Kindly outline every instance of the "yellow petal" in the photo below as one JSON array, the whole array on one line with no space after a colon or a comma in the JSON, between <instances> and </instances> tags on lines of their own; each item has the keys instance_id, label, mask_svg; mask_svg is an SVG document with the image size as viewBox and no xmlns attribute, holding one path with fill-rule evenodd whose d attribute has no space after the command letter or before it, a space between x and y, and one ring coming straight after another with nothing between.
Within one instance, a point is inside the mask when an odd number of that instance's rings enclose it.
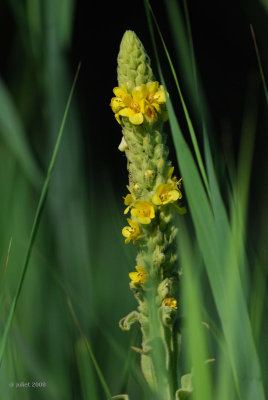
<instances>
[{"instance_id":1,"label":"yellow petal","mask_svg":"<svg viewBox=\"0 0 268 400\"><path fill-rule=\"evenodd\" d=\"M149 217L145 217L141 216L137 218L140 223L145 225L146 223L146 225L151 223L151 218Z\"/></svg>"},{"instance_id":2,"label":"yellow petal","mask_svg":"<svg viewBox=\"0 0 268 400\"><path fill-rule=\"evenodd\" d=\"M161 205L162 203L161 199L159 198L158 194L155 194L152 199L152 202L156 205Z\"/></svg>"},{"instance_id":3,"label":"yellow petal","mask_svg":"<svg viewBox=\"0 0 268 400\"><path fill-rule=\"evenodd\" d=\"M130 208L130 206L129 206L124 210L124 214L127 214Z\"/></svg>"},{"instance_id":4,"label":"yellow petal","mask_svg":"<svg viewBox=\"0 0 268 400\"><path fill-rule=\"evenodd\" d=\"M150 217L151 219L155 218L155 211L153 206L151 206L150 209Z\"/></svg>"},{"instance_id":5,"label":"yellow petal","mask_svg":"<svg viewBox=\"0 0 268 400\"><path fill-rule=\"evenodd\" d=\"M143 119L143 114L141 113L137 113L133 115L129 115L129 120L132 124L137 125L139 125L143 123L144 117Z\"/></svg>"},{"instance_id":6,"label":"yellow petal","mask_svg":"<svg viewBox=\"0 0 268 400\"><path fill-rule=\"evenodd\" d=\"M132 96L130 94L126 94L123 98L124 99L122 99L126 106L130 108L131 108L131 106L133 102Z\"/></svg>"},{"instance_id":7,"label":"yellow petal","mask_svg":"<svg viewBox=\"0 0 268 400\"><path fill-rule=\"evenodd\" d=\"M162 85L161 85L158 91L155 93L154 98L158 103L165 103L166 101L166 99L164 89Z\"/></svg>"},{"instance_id":8,"label":"yellow petal","mask_svg":"<svg viewBox=\"0 0 268 400\"><path fill-rule=\"evenodd\" d=\"M129 108L127 107L126 107L122 109L118 112L119 115L129 117L131 115L135 114L135 112Z\"/></svg>"},{"instance_id":9,"label":"yellow petal","mask_svg":"<svg viewBox=\"0 0 268 400\"><path fill-rule=\"evenodd\" d=\"M165 189L166 184L161 184L157 187L156 192L159 196Z\"/></svg>"},{"instance_id":10,"label":"yellow petal","mask_svg":"<svg viewBox=\"0 0 268 400\"><path fill-rule=\"evenodd\" d=\"M149 93L151 94L156 92L159 86L159 84L156 80L155 82L149 82L147 85Z\"/></svg>"},{"instance_id":11,"label":"yellow petal","mask_svg":"<svg viewBox=\"0 0 268 400\"><path fill-rule=\"evenodd\" d=\"M116 97L118 97L122 98L127 94L128 94L126 89L125 87L121 88L119 87L115 87L113 90L114 93Z\"/></svg>"},{"instance_id":12,"label":"yellow petal","mask_svg":"<svg viewBox=\"0 0 268 400\"><path fill-rule=\"evenodd\" d=\"M138 86L134 88L132 92L132 96L134 101L138 101L142 99L145 99L147 94L147 88L145 84L140 85L142 86Z\"/></svg>"},{"instance_id":13,"label":"yellow petal","mask_svg":"<svg viewBox=\"0 0 268 400\"><path fill-rule=\"evenodd\" d=\"M123 102L120 98L116 97L113 97L111 100L110 106L111 106L113 112L116 113L122 108L124 107L124 103Z\"/></svg>"},{"instance_id":14,"label":"yellow petal","mask_svg":"<svg viewBox=\"0 0 268 400\"><path fill-rule=\"evenodd\" d=\"M138 273L136 272L130 272L129 274L129 278L135 283L137 280Z\"/></svg>"},{"instance_id":15,"label":"yellow petal","mask_svg":"<svg viewBox=\"0 0 268 400\"><path fill-rule=\"evenodd\" d=\"M153 106L158 113L162 112L161 111L161 107L160 109L159 103L158 105L155 101L153 104Z\"/></svg>"},{"instance_id":16,"label":"yellow petal","mask_svg":"<svg viewBox=\"0 0 268 400\"><path fill-rule=\"evenodd\" d=\"M177 190L173 190L169 192L169 199L170 203L172 200L172 202L177 200L182 197L181 192L180 192Z\"/></svg>"},{"instance_id":17,"label":"yellow petal","mask_svg":"<svg viewBox=\"0 0 268 400\"><path fill-rule=\"evenodd\" d=\"M139 102L140 112L143 113L145 112L145 99L141 99Z\"/></svg>"},{"instance_id":18,"label":"yellow petal","mask_svg":"<svg viewBox=\"0 0 268 400\"><path fill-rule=\"evenodd\" d=\"M174 167L171 167L168 172L168 177L167 175L168 179L171 179L172 173L173 175Z\"/></svg>"},{"instance_id":19,"label":"yellow petal","mask_svg":"<svg viewBox=\"0 0 268 400\"><path fill-rule=\"evenodd\" d=\"M146 270L142 267L136 266L135 267L136 271L141 274L147 274Z\"/></svg>"},{"instance_id":20,"label":"yellow petal","mask_svg":"<svg viewBox=\"0 0 268 400\"><path fill-rule=\"evenodd\" d=\"M131 233L129 231L129 227L124 227L122 230L122 235L127 238L129 237Z\"/></svg>"},{"instance_id":21,"label":"yellow petal","mask_svg":"<svg viewBox=\"0 0 268 400\"><path fill-rule=\"evenodd\" d=\"M138 218L140 213L140 210L139 210L135 208L131 210L131 215L135 217L136 218Z\"/></svg>"},{"instance_id":22,"label":"yellow petal","mask_svg":"<svg viewBox=\"0 0 268 400\"><path fill-rule=\"evenodd\" d=\"M151 105L145 107L145 116L149 123L152 123L156 121L157 119L157 113L155 111L153 106Z\"/></svg>"},{"instance_id":23,"label":"yellow petal","mask_svg":"<svg viewBox=\"0 0 268 400\"><path fill-rule=\"evenodd\" d=\"M127 205L131 205L129 204L133 203L134 199L132 195L133 194L127 194L127 195L124 200L124 204Z\"/></svg>"}]
</instances>

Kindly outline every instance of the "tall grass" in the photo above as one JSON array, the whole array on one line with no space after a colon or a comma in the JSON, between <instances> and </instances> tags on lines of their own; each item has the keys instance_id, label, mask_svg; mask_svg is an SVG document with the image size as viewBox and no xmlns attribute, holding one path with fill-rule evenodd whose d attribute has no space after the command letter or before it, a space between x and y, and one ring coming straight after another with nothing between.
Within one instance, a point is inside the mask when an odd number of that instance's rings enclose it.
<instances>
[{"instance_id":1,"label":"tall grass","mask_svg":"<svg viewBox=\"0 0 268 400\"><path fill-rule=\"evenodd\" d=\"M103 148L96 148L93 140L87 154L84 148L84 137L79 110L79 81L69 113L64 134L47 195L43 197L43 216L36 231L30 258L26 258L32 226L44 182L59 130L75 68L70 66L66 54L71 47L75 1L67 0L56 4L52 1L23 2L12 0L9 4L18 39L13 48L24 56L20 73L11 71L6 80L0 77L0 239L0 302L1 318L0 327L1 355L0 382L1 398L6 400L71 399L97 400L127 393L131 399L154 399L141 376L138 358L129 346L138 346L140 339L137 327L127 334L119 330L118 321L136 306L128 287L128 275L135 256L133 248L124 246L120 231L124 223L121 200L109 178L111 174L103 169L94 170L94 161L103 156ZM268 389L265 380L268 371L267 358L267 306L265 253L267 226L266 202L261 203L262 226L255 227L253 233L249 221L252 197L251 185L254 178L254 147L259 115L256 103L249 94L245 100L238 156L231 164L223 166L220 148L211 147L215 133L205 93L199 74L189 14L185 1L180 9L177 2L169 0L165 4L173 45L165 41L165 30L153 20L149 3L145 1L145 11L148 19L148 33L153 41L154 55L162 83L173 82L178 94L173 90L168 103L170 127L189 214L178 218L178 244L180 265L183 269L179 292L179 312L182 334L182 349L180 357L178 383L182 375L193 372L194 398L200 400L264 399ZM9 382L45 382L47 386L38 388L11 388ZM88 126L91 137L101 132L101 120L97 129L94 115L88 115ZM258 58L264 83L267 75L262 60L261 48ZM92 170L84 170L88 153ZM176 70L177 57L181 64L182 76ZM156 7L152 1L153 12L158 15ZM159 362L159 375L161 381L161 366ZM117 48L120 43L111 43Z\"/></svg>"}]
</instances>

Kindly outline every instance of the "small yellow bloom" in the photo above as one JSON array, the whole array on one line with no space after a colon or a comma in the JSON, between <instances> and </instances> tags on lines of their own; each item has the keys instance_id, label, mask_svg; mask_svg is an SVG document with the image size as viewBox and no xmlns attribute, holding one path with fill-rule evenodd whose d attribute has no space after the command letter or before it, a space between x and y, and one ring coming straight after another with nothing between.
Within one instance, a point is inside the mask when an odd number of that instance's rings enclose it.
<instances>
[{"instance_id":1,"label":"small yellow bloom","mask_svg":"<svg viewBox=\"0 0 268 400\"><path fill-rule=\"evenodd\" d=\"M128 222L130 226L127 226L122 229L122 234L125 238L126 236L125 243L128 244L132 239L134 243L137 240L141 233L139 226L139 224L135 221L131 219L127 219Z\"/></svg>"},{"instance_id":2,"label":"small yellow bloom","mask_svg":"<svg viewBox=\"0 0 268 400\"><path fill-rule=\"evenodd\" d=\"M146 98L145 115L146 119L151 123L156 121L157 119L157 113L162 114L162 110L160 106L162 104L166 103L166 101L164 89L162 85L159 86L159 84L156 80L155 82L148 82L146 85L146 89L147 89L145 97ZM167 120L166 116L165 114L164 120Z\"/></svg>"},{"instance_id":3,"label":"small yellow bloom","mask_svg":"<svg viewBox=\"0 0 268 400\"><path fill-rule=\"evenodd\" d=\"M157 187L156 192L157 193L153 196L152 201L155 205L166 205L164 204L172 203L182 198L182 195L179 189L174 187L174 183L169 183L165 184L161 184Z\"/></svg>"},{"instance_id":4,"label":"small yellow bloom","mask_svg":"<svg viewBox=\"0 0 268 400\"><path fill-rule=\"evenodd\" d=\"M135 268L137 272L131 272L129 273L129 277L131 280L133 284L140 285L145 283L147 279L148 275L146 270L144 268L137 266Z\"/></svg>"},{"instance_id":5,"label":"small yellow bloom","mask_svg":"<svg viewBox=\"0 0 268 400\"><path fill-rule=\"evenodd\" d=\"M113 97L111 100L110 106L111 106L113 112L114 112L117 119L120 124L119 116L118 118L117 116L118 112L123 108L125 107L125 100L130 96L125 86L123 84L121 88L117 87L114 88L113 91L116 97Z\"/></svg>"},{"instance_id":6,"label":"small yellow bloom","mask_svg":"<svg viewBox=\"0 0 268 400\"><path fill-rule=\"evenodd\" d=\"M153 204L147 201L136 201L133 205L134 208L131 211L132 216L136 218L139 223L144 224L150 224L151 220L155 217L155 213Z\"/></svg>"},{"instance_id":7,"label":"small yellow bloom","mask_svg":"<svg viewBox=\"0 0 268 400\"><path fill-rule=\"evenodd\" d=\"M168 178L167 182L173 185L175 190L176 189L179 188L180 190L181 184L182 179L181 177L178 181L176 176L172 177L173 171L174 171L174 167L171 167L169 170L167 178Z\"/></svg>"},{"instance_id":8,"label":"small yellow bloom","mask_svg":"<svg viewBox=\"0 0 268 400\"><path fill-rule=\"evenodd\" d=\"M124 200L124 204L128 206L125 210L124 213L125 214L127 214L129 210L132 206L134 202L134 198L132 194L130 193L131 194L126 194L128 195L124 198L123 196Z\"/></svg>"},{"instance_id":9,"label":"small yellow bloom","mask_svg":"<svg viewBox=\"0 0 268 400\"><path fill-rule=\"evenodd\" d=\"M165 306L167 306L175 310L177 310L177 300L172 297L169 297L164 299L162 304Z\"/></svg>"},{"instance_id":10,"label":"small yellow bloom","mask_svg":"<svg viewBox=\"0 0 268 400\"><path fill-rule=\"evenodd\" d=\"M113 91L116 97L112 97L110 105L119 124L121 125L120 116L128 117L130 122L135 125L139 125L144 122L144 118L150 123L155 122L158 118L157 114L161 114L162 119L166 121L166 109L161 105L164 105L166 101L163 85L159 86L159 82L149 82L145 85L138 86L133 89L131 95L123 84L122 87L115 87Z\"/></svg>"},{"instance_id":11,"label":"small yellow bloom","mask_svg":"<svg viewBox=\"0 0 268 400\"><path fill-rule=\"evenodd\" d=\"M120 116L124 116L129 118L130 122L135 125L140 125L143 121L144 105L145 101L143 97L142 93L133 89L132 94L128 93L126 88L122 84L122 88L117 86L113 91L116 97L112 97L110 105L115 115L115 117L121 125Z\"/></svg>"},{"instance_id":12,"label":"small yellow bloom","mask_svg":"<svg viewBox=\"0 0 268 400\"><path fill-rule=\"evenodd\" d=\"M154 173L154 171L149 169L145 171L145 177L147 178L149 178L153 177Z\"/></svg>"}]
</instances>

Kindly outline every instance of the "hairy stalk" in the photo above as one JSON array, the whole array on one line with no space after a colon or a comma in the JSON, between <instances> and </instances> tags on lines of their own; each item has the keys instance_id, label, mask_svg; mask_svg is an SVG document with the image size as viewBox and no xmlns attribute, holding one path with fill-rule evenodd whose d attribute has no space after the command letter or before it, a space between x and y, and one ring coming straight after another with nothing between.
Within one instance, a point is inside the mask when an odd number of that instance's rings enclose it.
<instances>
[{"instance_id":1,"label":"hairy stalk","mask_svg":"<svg viewBox=\"0 0 268 400\"><path fill-rule=\"evenodd\" d=\"M175 298L179 276L178 271L175 238L178 231L173 221L177 212L183 214L186 210L178 204L181 198L180 183L172 174L174 169L168 159L168 149L166 145L166 135L162 130L163 122L167 119L165 89L154 80L149 58L134 32L126 31L122 40L118 57L118 87L113 90L115 95L110 102L117 121L121 125L123 137L118 149L125 152L129 177L128 193L125 198L126 214L130 213L129 225L123 228L122 233L127 244L132 240L137 248L136 271L129 274L131 280L130 286L138 303L138 308L120 321L120 328L128 331L134 322L139 322L142 333L142 349L136 349L141 355L141 367L145 378L152 390L167 399L174 399L178 384L177 379L177 364L180 339L178 329L175 330L177 302Z\"/></svg>"}]
</instances>

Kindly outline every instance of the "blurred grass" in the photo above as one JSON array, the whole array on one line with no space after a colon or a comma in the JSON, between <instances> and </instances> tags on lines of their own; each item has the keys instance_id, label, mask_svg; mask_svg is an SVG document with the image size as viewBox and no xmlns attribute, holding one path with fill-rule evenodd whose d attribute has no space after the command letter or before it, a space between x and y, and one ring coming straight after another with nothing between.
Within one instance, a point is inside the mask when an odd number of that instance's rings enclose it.
<instances>
[{"instance_id":1,"label":"blurred grass","mask_svg":"<svg viewBox=\"0 0 268 400\"><path fill-rule=\"evenodd\" d=\"M119 330L117 321L137 306L128 288L128 273L134 264L135 249L124 245L120 231L124 223L120 201L106 170L93 171L94 161L103 149L89 148L91 171L85 171L84 135L78 106L79 84L69 118L47 201L10 333L0 373L1 397L6 400L85 399L103 399L105 395L86 348L75 325L66 301L66 293L70 298L77 317L112 394L129 393L131 399L150 398L139 370L139 355L129 353L129 345L139 345L137 330L127 334ZM252 162L258 114L256 102L246 99L239 156L225 174L219 166L222 160L219 149L211 148L211 138L215 137L202 86L194 53L194 40L191 36L190 21L184 1L184 12L177 7L177 1L165 2L175 50L183 72L179 79L174 65L174 76L180 84L189 128L196 137L194 146L198 164L182 135L176 112L179 107L174 99L169 104L171 126L189 210L188 216L179 218L179 256L184 270L179 297L180 315L184 320L180 374L189 373L194 367L195 399L264 399L260 370L264 379L267 374L267 268L265 260L267 213L263 202L263 224L260 230L252 233L248 217L252 199L251 186ZM17 40L13 51L23 55L22 72L11 71L6 82L0 76L0 196L1 200L0 217L1 259L0 276L0 333L2 338L11 304L15 294L46 169L57 135L73 75L67 55L72 42L75 1L67 0L56 3L52 0L23 2L12 0L9 5L16 24ZM38 390L9 389L9 382L38 381L47 383L47 388ZM97 128L92 117L88 115L91 136L99 134L102 127ZM259 236L257 249L251 243L251 235ZM5 265L11 237L12 243L6 272ZM216 358L214 364L203 364L206 358ZM212 328L208 331L200 321L206 321ZM168 61L159 58L158 66ZM197 169L202 170L203 180Z\"/></svg>"},{"instance_id":2,"label":"blurred grass","mask_svg":"<svg viewBox=\"0 0 268 400\"><path fill-rule=\"evenodd\" d=\"M246 120L249 134L243 137L243 145L247 140L247 146L241 146L242 158L242 165L238 171L238 181L234 183L234 190L238 189L239 195L238 202L235 197L231 202L229 211L235 220L228 221L227 213L222 199L213 164L207 137L205 137L207 169L212 196L211 203L205 192L193 158L185 141L178 123L171 100L168 99L167 103L172 134L176 150L178 163L183 177L186 195L198 243L211 286L214 299L221 322L226 343L225 348L227 352L234 382L233 393L228 394L229 398L252 398L265 399L259 360L252 333L247 305L247 299L243 287L243 269L241 270L247 256L244 241L245 209L253 145L254 129L250 131L251 124ZM196 379L196 386L199 387L198 382L203 382L202 390L193 396L202 399L207 399L211 396L204 391L211 389L211 385L207 384L204 378ZM149 3L145 2L147 9L148 21L155 51L157 53L157 48L149 12ZM166 4L170 10L169 15L175 15L174 10L178 7L176 2L172 1ZM197 354L192 348L194 346L194 339L190 335L189 348L190 354ZM187 258L185 258L185 250L181 249L183 266L187 269ZM225 364L225 369L221 368L220 380L224 381L227 377L224 373L227 369ZM187 294L185 303L187 307L187 296L192 297L196 290L192 288ZM189 306L188 315L194 319L193 307ZM161 71L161 67L158 60L159 75L164 84L164 79ZM217 394L215 398L226 398L226 392ZM199 363L199 368L195 368L195 373L198 377L201 368ZM178 29L175 36L179 37L180 29ZM188 71L195 71L195 66ZM227 387L224 384L218 387ZM205 128L203 134L207 133ZM184 284L187 285L187 278ZM243 341L240 339L243 334ZM188 112L186 116L188 121ZM202 118L204 124L205 118Z\"/></svg>"}]
</instances>

